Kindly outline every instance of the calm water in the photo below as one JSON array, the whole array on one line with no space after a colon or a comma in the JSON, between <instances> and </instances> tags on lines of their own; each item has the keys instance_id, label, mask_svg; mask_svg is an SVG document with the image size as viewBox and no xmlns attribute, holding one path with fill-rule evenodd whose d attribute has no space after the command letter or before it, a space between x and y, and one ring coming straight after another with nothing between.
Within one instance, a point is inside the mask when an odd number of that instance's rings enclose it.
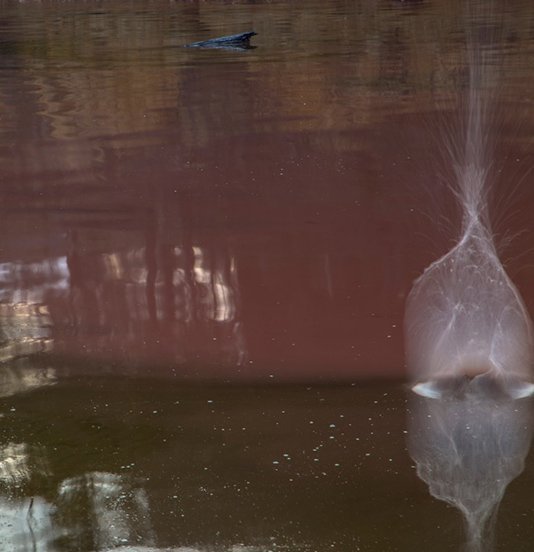
<instances>
[{"instance_id":1,"label":"calm water","mask_svg":"<svg viewBox=\"0 0 534 552\"><path fill-rule=\"evenodd\" d=\"M401 326L405 299L414 278L451 245L458 214L442 183L451 175L440 153L440 132L452 128L466 83L462 2L332 1L283 2L0 1L0 419L0 550L27 551L169 550L214 552L459 550L463 537L461 516L430 496L406 447L413 417L422 412L402 384L405 376ZM534 165L534 108L531 97L534 9L529 1L500 2L479 28L496 54L495 176L496 232L505 249L506 268L534 313L533 193L529 173ZM534 463L528 456L523 474L508 487L497 521L498 551L531 551L534 540ZM188 42L254 29L250 51L183 49ZM521 418L514 427L518 435L528 423Z\"/></svg>"}]
</instances>

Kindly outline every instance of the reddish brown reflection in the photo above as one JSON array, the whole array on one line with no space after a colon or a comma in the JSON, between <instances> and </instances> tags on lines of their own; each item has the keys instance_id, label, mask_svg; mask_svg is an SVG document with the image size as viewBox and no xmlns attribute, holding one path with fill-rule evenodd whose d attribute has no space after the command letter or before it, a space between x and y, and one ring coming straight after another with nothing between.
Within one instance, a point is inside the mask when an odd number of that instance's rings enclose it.
<instances>
[{"instance_id":1,"label":"reddish brown reflection","mask_svg":"<svg viewBox=\"0 0 534 552\"><path fill-rule=\"evenodd\" d=\"M369 177L361 188L352 185L360 161L348 155L345 159L322 153L318 164L307 137L277 135L278 143L268 139L217 145L198 154L210 158L212 166L176 178L163 155L145 150L143 159L122 161L121 168L133 164L131 179L113 175L119 194L103 189L97 194L72 199L80 205L57 210L52 206L56 192L35 198L29 193L9 205L4 220L26 216L39 222L39 239L56 245L55 257L24 264L29 276L19 273L14 262L5 263L11 275L7 281L6 300L17 303L17 295L49 313L48 330L57 354L103 358L126 364L158 364L194 374L293 377L353 375L355 365L366 375L398 365L402 287L398 281L407 278L402 235L395 232L395 211L399 203L382 198ZM235 165L237 155L254 170L254 177ZM300 166L295 170L286 150L290 144ZM257 149L265 156L260 167L253 164ZM35 234L31 229L24 238L30 251ZM158 170L142 166L158 157ZM108 182L112 166L100 167ZM361 164L369 167L374 159L362 157ZM328 187L333 185L340 188L332 198ZM336 162L345 168L336 172Z\"/></svg>"},{"instance_id":2,"label":"reddish brown reflection","mask_svg":"<svg viewBox=\"0 0 534 552\"><path fill-rule=\"evenodd\" d=\"M450 235L437 244L428 198L444 203L433 191L420 193L438 180L432 158L439 154L428 145L428 122L440 119L429 111L433 94L446 97L458 85L461 37L428 27L439 15L445 28L456 29L458 14L440 5L387 3L316 3L315 10L296 13L290 5L171 4L143 2L135 13L128 2L115 2L107 11L90 2L27 4L4 2L1 19L0 103L3 115L0 127L0 262L2 337L5 358L44 351L72 360L72 372L92 369L220 379L346 379L404 375L401 333L403 302L411 282L430 261L446 249ZM183 50L180 44L233 31L235 27L258 30L257 49L244 53ZM526 40L526 21L506 45L512 81L524 68L517 41ZM513 143L506 134L502 150L524 159L530 143ZM446 52L448 61L436 69L435 60Z\"/></svg>"}]
</instances>

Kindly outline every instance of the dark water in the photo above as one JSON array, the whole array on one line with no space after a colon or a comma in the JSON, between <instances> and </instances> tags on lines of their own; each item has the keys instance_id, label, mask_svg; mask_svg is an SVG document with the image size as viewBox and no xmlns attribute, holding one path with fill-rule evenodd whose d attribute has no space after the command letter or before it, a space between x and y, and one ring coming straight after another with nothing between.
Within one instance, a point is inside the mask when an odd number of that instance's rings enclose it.
<instances>
[{"instance_id":1,"label":"dark water","mask_svg":"<svg viewBox=\"0 0 534 552\"><path fill-rule=\"evenodd\" d=\"M415 463L407 453L406 394L400 385L244 387L181 386L152 379L82 378L3 399L0 435L0 542L3 550L97 551L102 550L143 551L147 550L248 552L329 550L364 551L458 550L463 539L461 518L457 511L430 497L426 486L416 476ZM497 522L498 550L528 551L534 538L532 492L534 465L530 462L519 478L508 487ZM498 481L486 479L489 489ZM507 452L496 461L505 463Z\"/></svg>"},{"instance_id":2,"label":"dark water","mask_svg":"<svg viewBox=\"0 0 534 552\"><path fill-rule=\"evenodd\" d=\"M402 340L404 302L414 277L451 245L458 213L441 183L449 174L440 151L440 132L456 117L466 78L463 2L329 1L286 2L0 1L0 389L0 550L34 551L167 550L216 552L458 550L463 538L460 514L429 496L406 449L407 398ZM528 1L496 2L480 33L497 38L498 66L495 124L495 229L505 252L506 267L532 313L534 309L532 234L534 195L529 184L534 152L534 113L531 96L534 10ZM528 456L525 471L508 487L497 521L497 550L528 551L534 539L532 487L534 467ZM184 49L187 42L254 29L258 34L247 51Z\"/></svg>"}]
</instances>

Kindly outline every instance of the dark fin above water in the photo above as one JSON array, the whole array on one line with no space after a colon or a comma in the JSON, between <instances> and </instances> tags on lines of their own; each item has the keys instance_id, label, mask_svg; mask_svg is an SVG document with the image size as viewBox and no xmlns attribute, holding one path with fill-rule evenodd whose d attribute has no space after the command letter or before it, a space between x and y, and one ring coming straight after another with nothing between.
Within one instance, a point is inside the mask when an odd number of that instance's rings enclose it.
<instances>
[{"instance_id":1,"label":"dark fin above water","mask_svg":"<svg viewBox=\"0 0 534 552\"><path fill-rule=\"evenodd\" d=\"M231 49L244 50L254 48L250 44L251 37L257 35L257 33L253 31L220 37L198 42L196 42L185 45L185 47L192 48L203 48L226 49Z\"/></svg>"}]
</instances>

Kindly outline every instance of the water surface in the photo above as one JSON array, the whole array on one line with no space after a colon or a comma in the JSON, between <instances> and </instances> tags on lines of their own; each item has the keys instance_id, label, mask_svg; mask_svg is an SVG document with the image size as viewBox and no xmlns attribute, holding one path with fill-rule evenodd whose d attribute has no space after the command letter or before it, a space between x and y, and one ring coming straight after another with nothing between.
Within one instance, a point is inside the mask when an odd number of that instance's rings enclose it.
<instances>
[{"instance_id":1,"label":"water surface","mask_svg":"<svg viewBox=\"0 0 534 552\"><path fill-rule=\"evenodd\" d=\"M412 280L454 242L458 212L440 182L449 175L441 160L439 129L454 119L466 80L461 2L245 2L20 2L0 0L0 235L1 485L0 537L8 550L132 550L131 546L245 552L275 550L457 550L463 538L460 515L430 497L407 451L402 316ZM516 237L505 250L506 267L530 310L534 307L531 212L534 198L528 182L534 121L530 95L534 11L528 2L517 0L496 11L500 73L495 129L496 229L500 242ZM525 471L505 494L497 528L499 550L528 550L532 539L530 484L533 464L528 459ZM248 51L183 49L188 42L254 29L258 33Z\"/></svg>"}]
</instances>

